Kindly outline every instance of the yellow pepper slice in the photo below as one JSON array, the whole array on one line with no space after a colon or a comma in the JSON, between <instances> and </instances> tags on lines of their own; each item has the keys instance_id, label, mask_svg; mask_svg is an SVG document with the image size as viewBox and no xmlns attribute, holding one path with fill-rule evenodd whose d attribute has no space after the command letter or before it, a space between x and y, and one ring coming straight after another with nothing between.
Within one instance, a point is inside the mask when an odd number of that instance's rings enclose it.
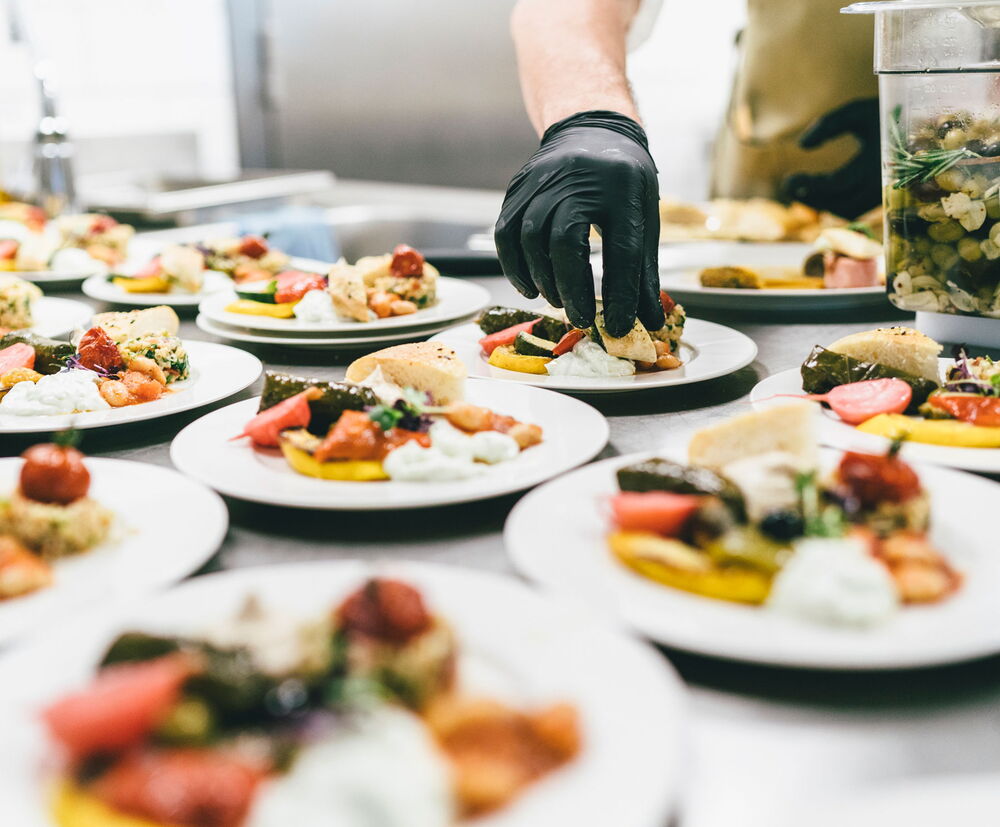
<instances>
[{"instance_id":1,"label":"yellow pepper slice","mask_svg":"<svg viewBox=\"0 0 1000 827\"><path fill-rule=\"evenodd\" d=\"M118 812L94 796L81 789L71 782L67 780L60 783L56 789L52 805L53 822L61 827L166 827L144 819Z\"/></svg>"},{"instance_id":2,"label":"yellow pepper slice","mask_svg":"<svg viewBox=\"0 0 1000 827\"><path fill-rule=\"evenodd\" d=\"M514 351L513 347L504 345L494 349L488 360L489 364L496 367L512 371L543 375L547 374L546 365L553 359L542 356L530 356L518 354Z\"/></svg>"},{"instance_id":3,"label":"yellow pepper slice","mask_svg":"<svg viewBox=\"0 0 1000 827\"><path fill-rule=\"evenodd\" d=\"M952 447L985 448L1000 448L1000 427L980 426L954 420L928 420L896 414L879 414L858 426L859 431L894 439L905 439L912 442L941 445Z\"/></svg>"},{"instance_id":4,"label":"yellow pepper slice","mask_svg":"<svg viewBox=\"0 0 1000 827\"><path fill-rule=\"evenodd\" d=\"M146 277L131 278L127 277L116 277L112 279L112 284L130 293L155 293L168 292L170 288L170 284L168 280L161 276L150 276Z\"/></svg>"},{"instance_id":5,"label":"yellow pepper slice","mask_svg":"<svg viewBox=\"0 0 1000 827\"><path fill-rule=\"evenodd\" d=\"M286 441L281 441L281 449L284 457L291 467L300 474L326 480L363 482L389 479L385 472L381 461L363 460L347 461L343 460L322 462L318 461L309 453L292 445Z\"/></svg>"},{"instance_id":6,"label":"yellow pepper slice","mask_svg":"<svg viewBox=\"0 0 1000 827\"><path fill-rule=\"evenodd\" d=\"M770 590L771 579L763 573L739 566L718 567L697 550L677 540L662 537L654 533L616 531L608 539L612 553L624 564L643 576L662 584L710 598L756 605L765 602Z\"/></svg>"},{"instance_id":7,"label":"yellow pepper slice","mask_svg":"<svg viewBox=\"0 0 1000 827\"><path fill-rule=\"evenodd\" d=\"M259 302L247 299L240 299L229 304L225 308L226 312L248 315L257 315L283 319L293 317L296 302L278 303L271 303Z\"/></svg>"},{"instance_id":8,"label":"yellow pepper slice","mask_svg":"<svg viewBox=\"0 0 1000 827\"><path fill-rule=\"evenodd\" d=\"M15 259L0 259L0 271L8 272L9 271L16 271L16 263Z\"/></svg>"}]
</instances>

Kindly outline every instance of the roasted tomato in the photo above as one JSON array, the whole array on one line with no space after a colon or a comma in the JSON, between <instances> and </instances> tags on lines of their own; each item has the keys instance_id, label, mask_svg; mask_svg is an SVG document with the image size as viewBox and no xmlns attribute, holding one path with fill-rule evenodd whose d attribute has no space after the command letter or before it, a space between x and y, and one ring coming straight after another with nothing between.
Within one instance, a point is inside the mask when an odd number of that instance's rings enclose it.
<instances>
[{"instance_id":1,"label":"roasted tomato","mask_svg":"<svg viewBox=\"0 0 1000 827\"><path fill-rule=\"evenodd\" d=\"M0 241L0 260L9 260L15 258L19 248L19 242L15 240L7 239Z\"/></svg>"},{"instance_id":2,"label":"roasted tomato","mask_svg":"<svg viewBox=\"0 0 1000 827\"><path fill-rule=\"evenodd\" d=\"M343 413L331 429L314 455L317 460L321 462L332 460L377 460L382 458L382 430L365 412L348 410Z\"/></svg>"},{"instance_id":3,"label":"roasted tomato","mask_svg":"<svg viewBox=\"0 0 1000 827\"><path fill-rule=\"evenodd\" d=\"M266 242L263 238L256 236L247 236L241 240L238 250L239 254L255 259L259 259L267 253L269 248Z\"/></svg>"},{"instance_id":4,"label":"roasted tomato","mask_svg":"<svg viewBox=\"0 0 1000 827\"><path fill-rule=\"evenodd\" d=\"M73 756L81 758L99 752L110 752L125 749L139 742L164 720L179 699L183 684L195 671L194 660L186 655L172 654L150 661L118 664L104 668L89 686L56 702L45 710L43 717L53 735Z\"/></svg>"},{"instance_id":5,"label":"roasted tomato","mask_svg":"<svg viewBox=\"0 0 1000 827\"><path fill-rule=\"evenodd\" d=\"M117 226L118 222L110 216L101 214L95 216L91 224L89 232L92 234L102 234Z\"/></svg>"},{"instance_id":6,"label":"roasted tomato","mask_svg":"<svg viewBox=\"0 0 1000 827\"><path fill-rule=\"evenodd\" d=\"M89 490L90 474L83 461L84 455L73 447L48 443L32 446L22 454L24 461L20 476L20 490L23 496L36 502L68 505L86 496Z\"/></svg>"},{"instance_id":7,"label":"roasted tomato","mask_svg":"<svg viewBox=\"0 0 1000 827\"><path fill-rule=\"evenodd\" d=\"M394 249L390 269L391 274L397 277L408 277L421 276L423 272L424 258L422 254L408 245L400 244Z\"/></svg>"},{"instance_id":8,"label":"roasted tomato","mask_svg":"<svg viewBox=\"0 0 1000 827\"><path fill-rule=\"evenodd\" d=\"M979 426L992 427L1000 426L1000 398L958 394L939 394L928 397L928 403L932 406L946 412L956 419Z\"/></svg>"},{"instance_id":9,"label":"roasted tomato","mask_svg":"<svg viewBox=\"0 0 1000 827\"><path fill-rule=\"evenodd\" d=\"M117 346L107 333L101 327L93 327L86 332L80 340L77 348L79 364L83 367L101 372L115 373L125 368L124 361Z\"/></svg>"},{"instance_id":10,"label":"roasted tomato","mask_svg":"<svg viewBox=\"0 0 1000 827\"><path fill-rule=\"evenodd\" d=\"M344 601L336 612L336 617L347 632L355 632L394 643L403 643L427 630L432 622L420 593L413 587L401 581L382 578L372 578Z\"/></svg>"},{"instance_id":11,"label":"roasted tomato","mask_svg":"<svg viewBox=\"0 0 1000 827\"><path fill-rule=\"evenodd\" d=\"M921 490L920 481L915 471L896 455L872 455L852 452L848 452L843 455L838 471L838 477L847 494L853 497L864 507L874 507L883 502L904 502L918 495Z\"/></svg>"},{"instance_id":12,"label":"roasted tomato","mask_svg":"<svg viewBox=\"0 0 1000 827\"><path fill-rule=\"evenodd\" d=\"M274 297L276 303L297 302L309 291L318 289L322 290L326 288L326 278L319 274L297 271L287 271L277 275L277 288Z\"/></svg>"},{"instance_id":13,"label":"roasted tomato","mask_svg":"<svg viewBox=\"0 0 1000 827\"><path fill-rule=\"evenodd\" d=\"M665 314L669 314L676 307L676 303L666 291L662 290L659 292L661 305Z\"/></svg>"},{"instance_id":14,"label":"roasted tomato","mask_svg":"<svg viewBox=\"0 0 1000 827\"><path fill-rule=\"evenodd\" d=\"M252 802L256 786L265 774L263 768L227 754L210 750L186 749L138 751L127 753L91 785L90 790L95 796L120 812L146 819L158 824L182 825L186 827L236 827L244 822Z\"/></svg>"}]
</instances>

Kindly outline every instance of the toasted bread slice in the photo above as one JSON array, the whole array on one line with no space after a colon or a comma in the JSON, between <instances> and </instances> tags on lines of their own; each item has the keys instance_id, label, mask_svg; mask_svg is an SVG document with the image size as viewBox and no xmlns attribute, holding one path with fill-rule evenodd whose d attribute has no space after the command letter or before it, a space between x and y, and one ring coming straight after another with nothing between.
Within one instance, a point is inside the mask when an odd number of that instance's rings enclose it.
<instances>
[{"instance_id":1,"label":"toasted bread slice","mask_svg":"<svg viewBox=\"0 0 1000 827\"><path fill-rule=\"evenodd\" d=\"M940 372L938 358L943 346L916 329L904 327L891 327L853 334L840 339L830 345L828 349L863 361L874 362L920 377L940 383Z\"/></svg>"},{"instance_id":2,"label":"toasted bread slice","mask_svg":"<svg viewBox=\"0 0 1000 827\"><path fill-rule=\"evenodd\" d=\"M149 335L163 335L176 336L179 330L179 317L172 307L161 305L145 309L122 312L110 312L98 314L93 317L92 325L103 328L115 342L120 343Z\"/></svg>"},{"instance_id":3,"label":"toasted bread slice","mask_svg":"<svg viewBox=\"0 0 1000 827\"><path fill-rule=\"evenodd\" d=\"M645 362L654 362L658 359L651 335L637 319L631 330L624 337L616 338L609 335L605 329L603 312L598 312L595 321L595 325L605 348L608 354L615 357Z\"/></svg>"},{"instance_id":4,"label":"toasted bread slice","mask_svg":"<svg viewBox=\"0 0 1000 827\"><path fill-rule=\"evenodd\" d=\"M390 347L362 357L351 364L347 369L345 377L349 382L362 383L379 367L385 379L401 387L409 387L428 393L436 404L444 405L462 399L467 369L452 348L437 342L419 342Z\"/></svg>"},{"instance_id":5,"label":"toasted bread slice","mask_svg":"<svg viewBox=\"0 0 1000 827\"><path fill-rule=\"evenodd\" d=\"M789 453L798 458L804 467L816 467L818 455L814 405L802 401L747 413L697 432L689 443L688 457L691 464L718 471L730 463L748 457L773 452Z\"/></svg>"},{"instance_id":6,"label":"toasted bread slice","mask_svg":"<svg viewBox=\"0 0 1000 827\"><path fill-rule=\"evenodd\" d=\"M367 289L361 273L353 266L342 260L333 265L328 275L328 290L335 310L339 315L362 322L367 322L372 318L367 302Z\"/></svg>"}]
</instances>

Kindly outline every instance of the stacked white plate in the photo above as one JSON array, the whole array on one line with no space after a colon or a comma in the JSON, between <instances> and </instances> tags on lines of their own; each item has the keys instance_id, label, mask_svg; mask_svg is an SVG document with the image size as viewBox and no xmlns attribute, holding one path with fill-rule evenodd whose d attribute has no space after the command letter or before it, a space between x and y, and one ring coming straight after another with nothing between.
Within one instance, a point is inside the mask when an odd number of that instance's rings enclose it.
<instances>
[{"instance_id":1,"label":"stacked white plate","mask_svg":"<svg viewBox=\"0 0 1000 827\"><path fill-rule=\"evenodd\" d=\"M341 319L321 322L308 322L296 318L283 319L232 313L225 308L237 298L235 293L229 290L214 293L201 301L196 322L201 330L227 340L257 344L301 348L337 350L355 350L427 338L451 326L468 321L489 304L490 296L485 289L468 281L445 277L438 281L438 303L409 315L362 322Z\"/></svg>"}]
</instances>

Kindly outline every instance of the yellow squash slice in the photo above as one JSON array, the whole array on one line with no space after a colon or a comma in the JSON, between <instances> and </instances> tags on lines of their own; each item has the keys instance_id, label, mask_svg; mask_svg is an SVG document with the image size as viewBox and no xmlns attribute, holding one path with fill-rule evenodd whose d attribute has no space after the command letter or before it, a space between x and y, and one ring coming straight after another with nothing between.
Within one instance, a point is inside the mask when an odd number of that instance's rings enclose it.
<instances>
[{"instance_id":1,"label":"yellow squash slice","mask_svg":"<svg viewBox=\"0 0 1000 827\"><path fill-rule=\"evenodd\" d=\"M511 346L501 346L494 349L488 361L492 366L517 372L542 375L547 374L546 365L553 359L542 356L530 356L517 354Z\"/></svg>"},{"instance_id":2,"label":"yellow squash slice","mask_svg":"<svg viewBox=\"0 0 1000 827\"><path fill-rule=\"evenodd\" d=\"M281 444L282 453L289 465L300 474L326 480L365 482L370 481L384 480L389 478L385 472L381 461L363 460L344 461L344 460L321 462L317 460L309 453L283 440Z\"/></svg>"},{"instance_id":3,"label":"yellow squash slice","mask_svg":"<svg viewBox=\"0 0 1000 827\"><path fill-rule=\"evenodd\" d=\"M612 552L621 562L641 575L662 584L710 598L749 604L762 604L769 594L771 582L767 575L741 566L717 566L706 556L682 542L651 533L616 531L609 536L609 544Z\"/></svg>"},{"instance_id":4,"label":"yellow squash slice","mask_svg":"<svg viewBox=\"0 0 1000 827\"><path fill-rule=\"evenodd\" d=\"M296 302L272 303L259 302L248 299L240 299L225 306L226 312L248 315L256 315L282 319L293 318Z\"/></svg>"},{"instance_id":5,"label":"yellow squash slice","mask_svg":"<svg viewBox=\"0 0 1000 827\"><path fill-rule=\"evenodd\" d=\"M859 431L886 437L892 439L905 439L911 442L933 444L954 447L981 448L1000 448L1000 427L980 426L954 420L928 420L896 414L879 414L857 427Z\"/></svg>"},{"instance_id":6,"label":"yellow squash slice","mask_svg":"<svg viewBox=\"0 0 1000 827\"><path fill-rule=\"evenodd\" d=\"M54 823L60 827L170 827L118 812L94 796L82 790L70 781L64 781L56 789L52 806L52 816Z\"/></svg>"},{"instance_id":7,"label":"yellow squash slice","mask_svg":"<svg viewBox=\"0 0 1000 827\"><path fill-rule=\"evenodd\" d=\"M165 278L160 276L150 276L137 278L117 277L112 279L112 284L129 293L157 293L168 292L170 287L169 281Z\"/></svg>"}]
</instances>

